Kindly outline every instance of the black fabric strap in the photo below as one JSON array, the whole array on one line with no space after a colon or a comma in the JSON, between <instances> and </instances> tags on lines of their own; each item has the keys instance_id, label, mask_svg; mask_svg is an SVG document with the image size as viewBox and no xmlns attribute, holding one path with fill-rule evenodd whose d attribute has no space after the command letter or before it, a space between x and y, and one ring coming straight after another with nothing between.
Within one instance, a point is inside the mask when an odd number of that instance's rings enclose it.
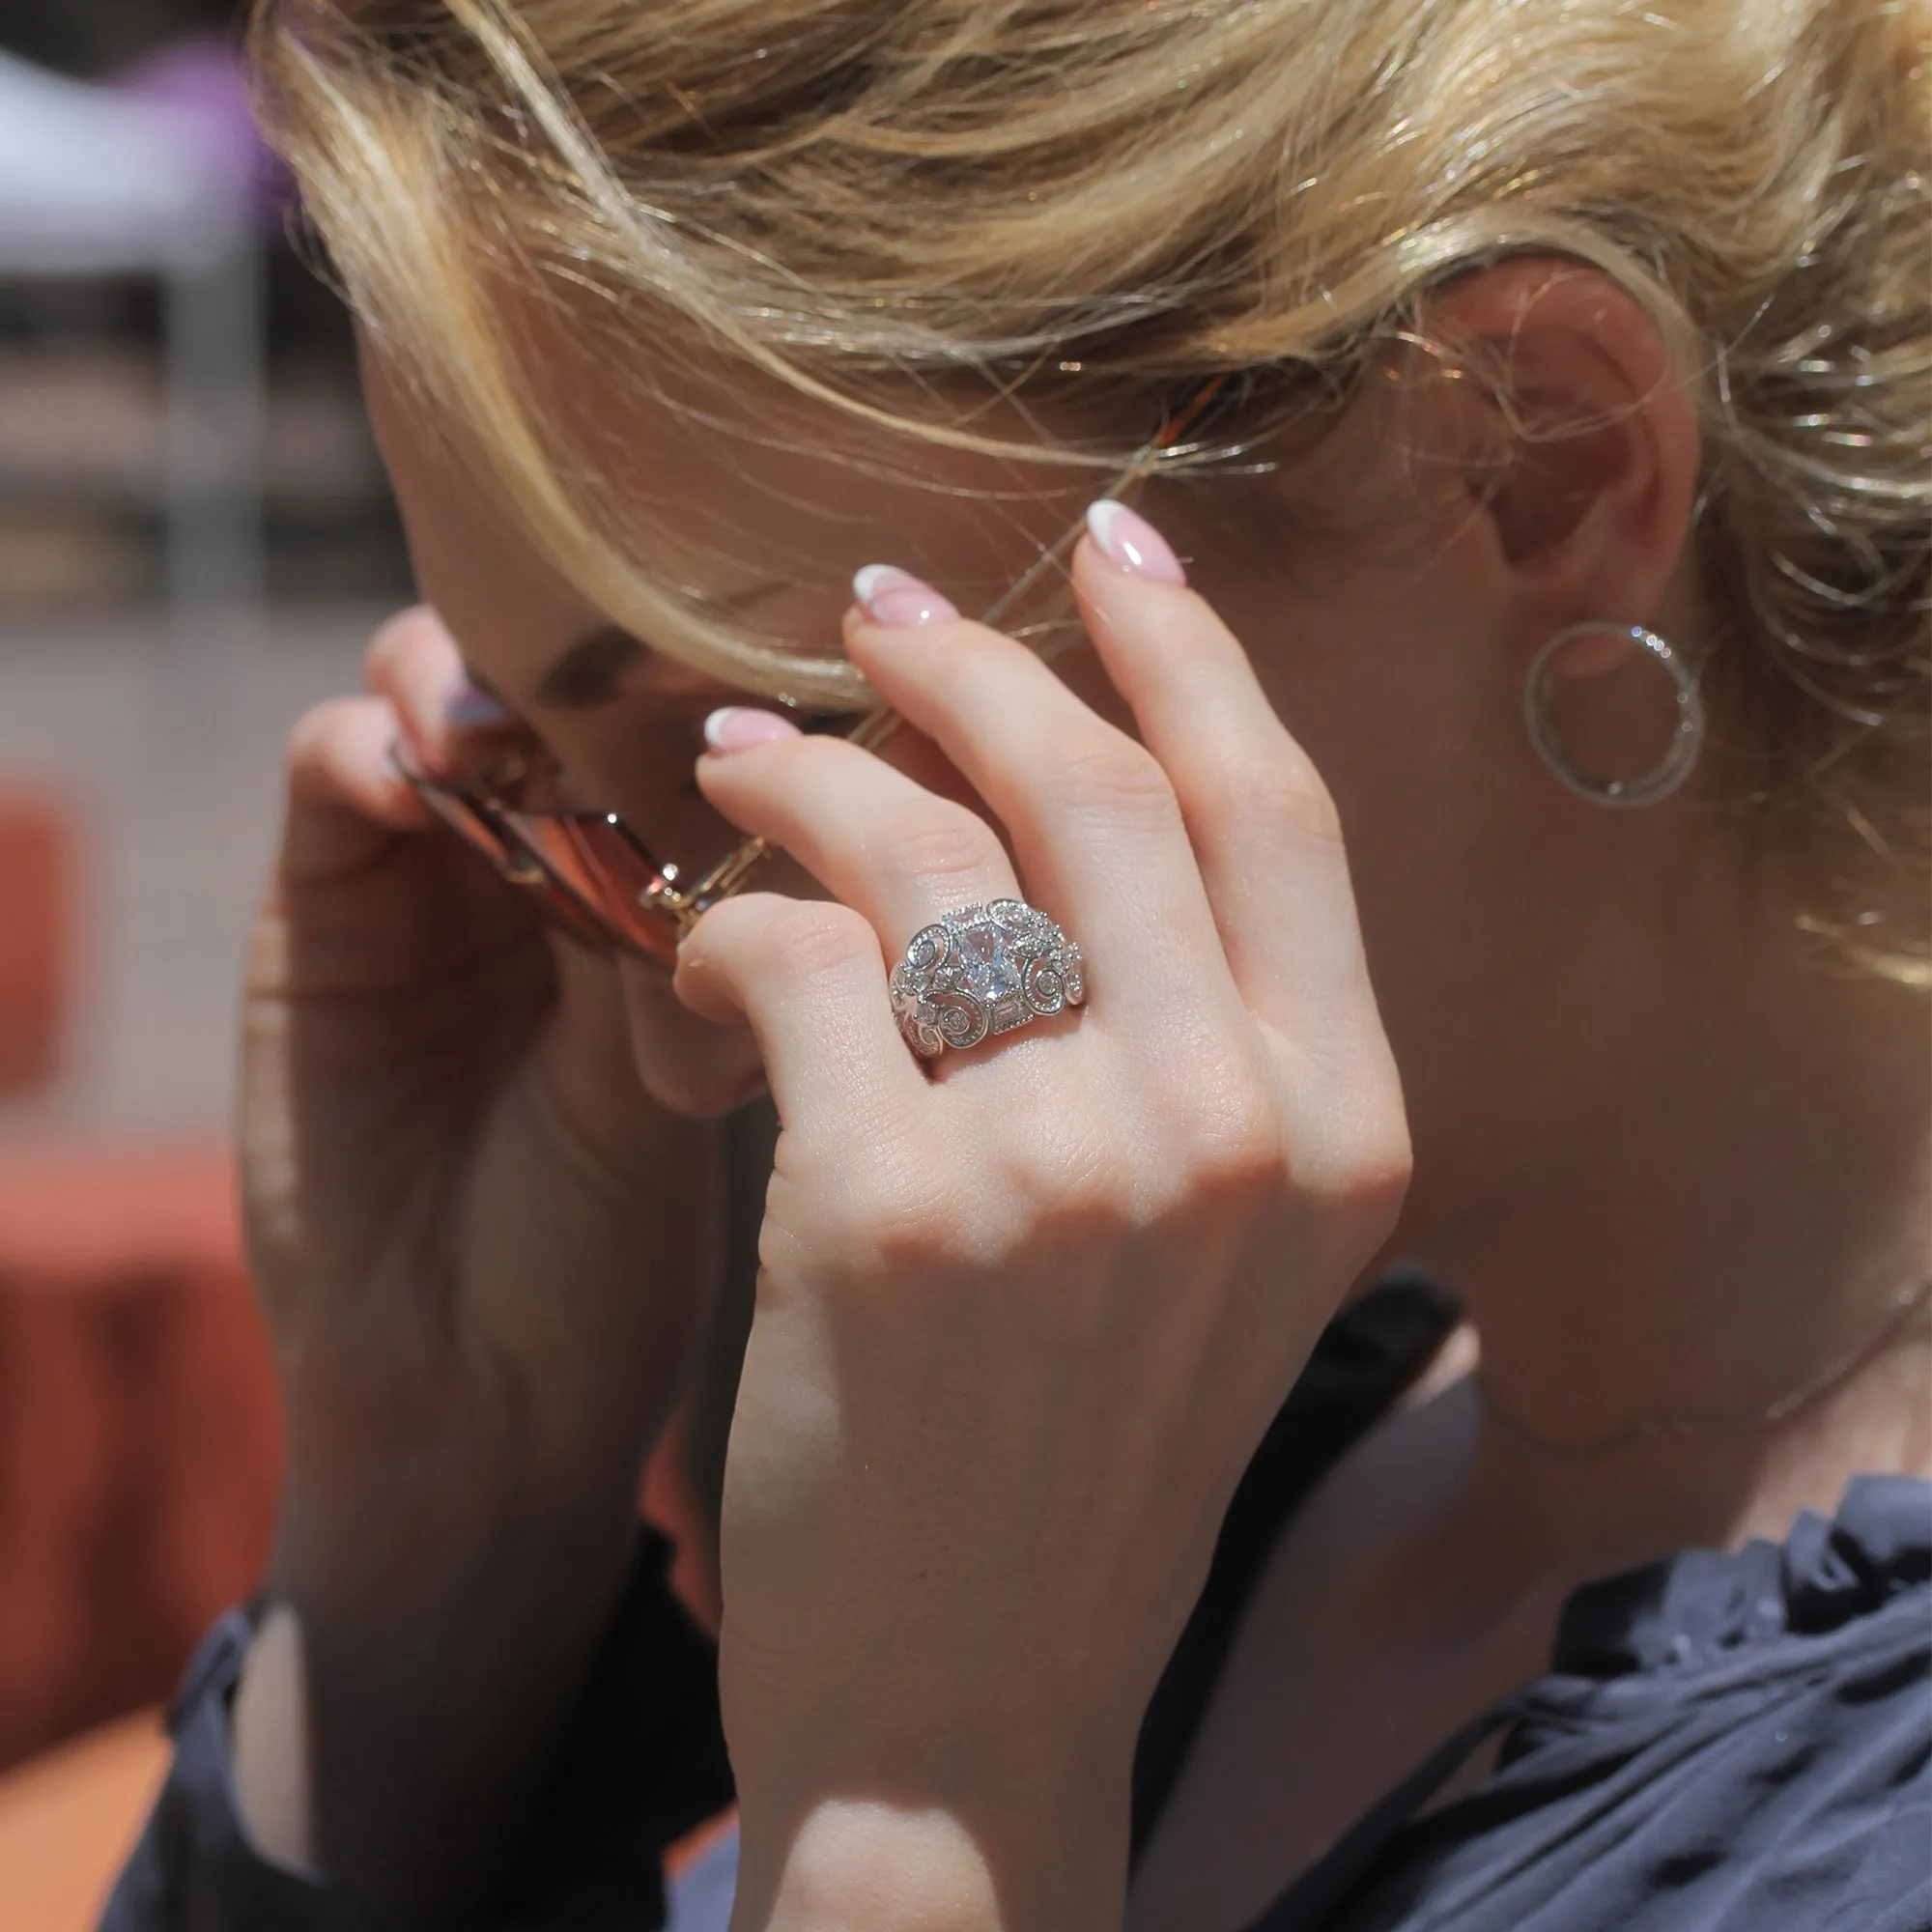
<instances>
[{"instance_id":1,"label":"black fabric strap","mask_svg":"<svg viewBox=\"0 0 1932 1932\"><path fill-rule=\"evenodd\" d=\"M1179 1778L1264 1565L1285 1525L1327 1471L1387 1413L1429 1366L1461 1318L1455 1299L1422 1277L1392 1276L1339 1315L1324 1332L1298 1381L1263 1439L1227 1512L1206 1586L1157 1689L1139 1736L1132 1785L1132 1860L1136 1866Z\"/></svg>"}]
</instances>

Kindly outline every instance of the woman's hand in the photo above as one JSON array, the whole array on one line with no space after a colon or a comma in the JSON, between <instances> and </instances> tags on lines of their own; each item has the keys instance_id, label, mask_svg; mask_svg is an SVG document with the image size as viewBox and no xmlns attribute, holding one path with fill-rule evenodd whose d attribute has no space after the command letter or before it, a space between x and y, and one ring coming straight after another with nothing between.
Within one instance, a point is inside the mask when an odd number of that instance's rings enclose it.
<instances>
[{"instance_id":1,"label":"woman's hand","mask_svg":"<svg viewBox=\"0 0 1932 1932\"><path fill-rule=\"evenodd\" d=\"M838 903L750 896L710 912L683 950L677 990L702 1015L750 1018L784 1124L763 1235L759 1296L730 1448L724 1531L723 1695L746 1821L739 1925L892 1925L1118 1927L1124 1878L1127 1776L1141 1714L1201 1585L1231 1492L1322 1325L1390 1230L1407 1176L1399 1085L1370 990L1335 814L1319 778L1270 711L1238 645L1146 537L1125 564L1085 542L1074 570L1088 630L1142 741L1104 724L1024 647L964 621L888 630L854 612L848 646L881 692L964 773L1007 835L866 753L828 738L786 741L703 760L700 784L724 814L798 858ZM885 975L914 931L957 906L1018 895L1057 919L1086 953L1087 1007L922 1070L894 1028Z\"/></svg>"},{"instance_id":2,"label":"woman's hand","mask_svg":"<svg viewBox=\"0 0 1932 1932\"><path fill-rule=\"evenodd\" d=\"M646 1093L620 969L549 934L534 908L434 820L388 762L399 727L432 765L459 764L466 746L448 712L463 676L456 649L432 612L415 611L385 627L370 649L371 695L324 704L294 733L284 846L254 937L248 982L242 1151L251 1258L275 1341L291 1452L270 1582L282 1609L250 1667L240 1730L243 1806L271 1849L358 1885L418 1925L488 1883L611 1605L635 1540L638 1475L674 1397L716 1271L714 1133L674 1116ZM697 1055L727 1059L741 1090L753 1045L677 1009L662 971L641 1000L677 1017L687 1060L642 1053L646 1068L688 1090ZM290 1792L290 1757L313 1772L311 1786Z\"/></svg>"}]
</instances>

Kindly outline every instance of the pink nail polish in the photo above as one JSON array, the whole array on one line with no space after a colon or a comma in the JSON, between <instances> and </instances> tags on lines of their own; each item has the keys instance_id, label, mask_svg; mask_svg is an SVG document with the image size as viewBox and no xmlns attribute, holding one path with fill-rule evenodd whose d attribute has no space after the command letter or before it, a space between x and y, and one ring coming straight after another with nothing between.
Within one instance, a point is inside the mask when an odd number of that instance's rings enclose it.
<instances>
[{"instance_id":1,"label":"pink nail polish","mask_svg":"<svg viewBox=\"0 0 1932 1932\"><path fill-rule=\"evenodd\" d=\"M703 731L705 744L713 752L721 753L734 753L802 735L797 726L781 716L751 707L725 707L715 711L704 721Z\"/></svg>"},{"instance_id":2,"label":"pink nail polish","mask_svg":"<svg viewBox=\"0 0 1932 1932\"><path fill-rule=\"evenodd\" d=\"M1185 571L1166 540L1142 516L1116 499L1094 501L1087 511L1087 526L1094 542L1102 554L1126 573L1174 585L1185 585Z\"/></svg>"},{"instance_id":3,"label":"pink nail polish","mask_svg":"<svg viewBox=\"0 0 1932 1932\"><path fill-rule=\"evenodd\" d=\"M860 570L853 580L854 594L868 615L879 625L895 628L957 619L960 613L951 601L919 579L896 567L872 563Z\"/></svg>"}]
</instances>

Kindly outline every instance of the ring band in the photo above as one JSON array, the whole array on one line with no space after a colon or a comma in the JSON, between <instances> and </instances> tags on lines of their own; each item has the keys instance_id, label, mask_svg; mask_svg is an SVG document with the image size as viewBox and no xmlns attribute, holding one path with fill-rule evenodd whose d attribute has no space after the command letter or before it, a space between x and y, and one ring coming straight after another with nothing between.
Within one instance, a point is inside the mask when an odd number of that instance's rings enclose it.
<instances>
[{"instance_id":1,"label":"ring band","mask_svg":"<svg viewBox=\"0 0 1932 1932\"><path fill-rule=\"evenodd\" d=\"M1085 1002L1082 954L1052 920L1021 900L1008 898L948 914L914 936L889 980L894 1014L907 1043L920 1058L934 1058L947 1048L963 1049Z\"/></svg>"}]
</instances>

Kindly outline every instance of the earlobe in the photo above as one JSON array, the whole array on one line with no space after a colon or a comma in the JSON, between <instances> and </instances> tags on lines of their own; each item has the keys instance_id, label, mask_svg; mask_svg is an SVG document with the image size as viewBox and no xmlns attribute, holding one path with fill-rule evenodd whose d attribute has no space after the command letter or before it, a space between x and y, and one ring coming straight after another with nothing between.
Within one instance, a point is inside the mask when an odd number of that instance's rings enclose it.
<instances>
[{"instance_id":1,"label":"earlobe","mask_svg":"<svg viewBox=\"0 0 1932 1932\"><path fill-rule=\"evenodd\" d=\"M1489 431L1469 449L1468 491L1490 523L1497 563L1509 574L1530 628L1550 629L1584 618L1637 624L1652 621L1687 541L1701 454L1695 411L1656 325L1629 294L1596 270L1556 259L1535 257L1478 271L1443 289L1428 309L1427 325L1480 399Z\"/></svg>"}]
</instances>

